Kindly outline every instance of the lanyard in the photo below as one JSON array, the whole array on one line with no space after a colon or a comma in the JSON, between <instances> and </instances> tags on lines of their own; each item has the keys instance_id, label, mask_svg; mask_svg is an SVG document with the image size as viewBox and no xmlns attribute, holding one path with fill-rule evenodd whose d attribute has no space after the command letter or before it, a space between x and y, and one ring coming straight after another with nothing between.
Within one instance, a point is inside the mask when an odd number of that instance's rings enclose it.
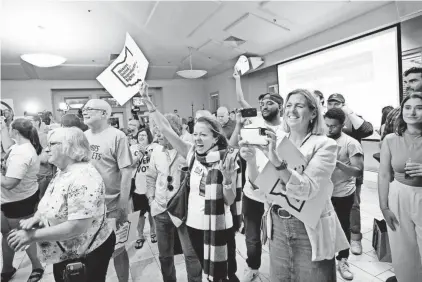
<instances>
[{"instance_id":1,"label":"lanyard","mask_svg":"<svg viewBox=\"0 0 422 282\"><path fill-rule=\"evenodd\" d=\"M310 134L309 132L303 141L302 140L300 147L298 148L301 148L310 138L313 134L312 133L311 131ZM290 138L290 132L288 135L288 138Z\"/></svg>"}]
</instances>

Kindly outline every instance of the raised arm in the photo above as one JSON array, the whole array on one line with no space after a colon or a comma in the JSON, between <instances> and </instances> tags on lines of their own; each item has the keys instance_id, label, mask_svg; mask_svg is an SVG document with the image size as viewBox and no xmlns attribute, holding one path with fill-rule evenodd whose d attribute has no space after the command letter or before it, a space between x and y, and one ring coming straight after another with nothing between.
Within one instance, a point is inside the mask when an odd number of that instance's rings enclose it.
<instances>
[{"instance_id":1,"label":"raised arm","mask_svg":"<svg viewBox=\"0 0 422 282\"><path fill-rule=\"evenodd\" d=\"M241 85L240 75L237 70L234 70L234 72L233 77L235 78L236 88L236 95L238 103L240 104L242 108L251 108L250 104L244 99L244 96Z\"/></svg>"},{"instance_id":2,"label":"raised arm","mask_svg":"<svg viewBox=\"0 0 422 282\"><path fill-rule=\"evenodd\" d=\"M150 116L166 138L176 151L184 158L186 158L190 148L191 148L192 144L185 142L175 133L170 124L163 114L158 111L155 106L150 99L148 95L148 86L145 82L141 86L140 93L143 101L146 105L149 111Z\"/></svg>"}]
</instances>

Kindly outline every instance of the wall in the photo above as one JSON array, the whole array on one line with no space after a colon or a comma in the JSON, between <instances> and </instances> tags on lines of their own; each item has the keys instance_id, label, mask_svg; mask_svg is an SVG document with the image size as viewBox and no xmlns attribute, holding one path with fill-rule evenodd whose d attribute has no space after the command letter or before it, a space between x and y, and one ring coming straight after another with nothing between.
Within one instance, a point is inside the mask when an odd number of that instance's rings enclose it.
<instances>
[{"instance_id":1,"label":"wall","mask_svg":"<svg viewBox=\"0 0 422 282\"><path fill-rule=\"evenodd\" d=\"M7 99L13 99L15 110L15 116L22 116L24 111L27 110L28 104L33 104L37 111L48 110L52 111L52 100L51 89L82 89L103 88L96 80L59 80L55 81L45 80L1 80L1 97ZM148 82L151 87L162 87L163 96L162 101L157 101L162 111L167 112L173 112L174 109L177 109L182 117L190 115L192 109L190 104L194 103L195 110L202 108L202 105L209 103L205 100L203 80L192 81L184 80L155 80ZM130 104L126 104L126 105L130 110Z\"/></svg>"},{"instance_id":2,"label":"wall","mask_svg":"<svg viewBox=\"0 0 422 282\"><path fill-rule=\"evenodd\" d=\"M404 22L401 25L401 35L402 51L406 51L422 47L422 16L417 17Z\"/></svg>"},{"instance_id":3,"label":"wall","mask_svg":"<svg viewBox=\"0 0 422 282\"><path fill-rule=\"evenodd\" d=\"M268 86L277 83L277 70L275 65L256 72L242 76L241 79L242 89L246 100L254 107L258 107L258 102L257 97L261 94L268 92ZM214 92L219 91L220 105L229 107L231 109L240 107L236 99L235 81L232 75L234 70L229 70L217 75L209 78L205 80L205 91L208 101L208 106L210 100L209 95Z\"/></svg>"}]
</instances>

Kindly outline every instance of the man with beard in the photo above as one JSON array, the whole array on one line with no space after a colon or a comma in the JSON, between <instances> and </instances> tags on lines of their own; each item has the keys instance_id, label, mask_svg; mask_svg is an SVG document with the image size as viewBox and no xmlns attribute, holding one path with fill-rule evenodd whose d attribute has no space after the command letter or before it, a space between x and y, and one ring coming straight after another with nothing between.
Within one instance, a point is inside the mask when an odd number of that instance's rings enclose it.
<instances>
[{"instance_id":1,"label":"man with beard","mask_svg":"<svg viewBox=\"0 0 422 282\"><path fill-rule=\"evenodd\" d=\"M247 169L244 176L246 180L244 185L242 203L243 207L242 211L244 218L245 237L247 250L247 257L246 261L248 265L243 276L241 281L246 282L254 280L259 274L259 269L261 265L262 244L261 241L261 220L264 213L264 203L265 199L260 193L258 189L253 188L248 176ZM285 135L283 128L281 117L283 104L283 99L279 94L267 93L259 96L259 104L262 117L253 118L251 124L244 126L244 119L237 113L237 121L235 130L230 141L230 145L234 146L238 146L238 137L242 127L249 128L269 128L276 132L277 140L281 141ZM235 71L234 76L236 80L236 92L238 100L242 107L250 108L250 105L245 101L241 87L239 74ZM256 160L259 172L262 171L268 160L261 150L256 150Z\"/></svg>"},{"instance_id":2,"label":"man with beard","mask_svg":"<svg viewBox=\"0 0 422 282\"><path fill-rule=\"evenodd\" d=\"M373 133L373 128L372 124L366 121L360 116L359 116L351 109L346 104L343 94L336 93L329 96L327 100L328 103L327 108L329 110L333 108L341 109L345 113L346 117L342 131L346 134L355 139L360 143L362 139L371 136ZM356 190L354 202L352 209L350 223L351 221L351 250L354 255L362 255L362 246L361 242L362 238L361 227L360 204L361 200L360 195L363 182L363 173L361 176L356 178Z\"/></svg>"},{"instance_id":3,"label":"man with beard","mask_svg":"<svg viewBox=\"0 0 422 282\"><path fill-rule=\"evenodd\" d=\"M331 200L344 232L349 242L351 237L350 220L350 215L354 201L356 186L355 182L357 177L361 176L363 172L363 151L362 147L358 141L344 133L342 131L346 117L342 109L335 108L328 110L324 117L328 132L327 136L333 139L337 142L338 148L336 167L331 177L334 187ZM349 249L339 251L337 258L338 262L338 270L343 279L349 280L353 280L353 273L350 271L348 261L349 253Z\"/></svg>"}]
</instances>

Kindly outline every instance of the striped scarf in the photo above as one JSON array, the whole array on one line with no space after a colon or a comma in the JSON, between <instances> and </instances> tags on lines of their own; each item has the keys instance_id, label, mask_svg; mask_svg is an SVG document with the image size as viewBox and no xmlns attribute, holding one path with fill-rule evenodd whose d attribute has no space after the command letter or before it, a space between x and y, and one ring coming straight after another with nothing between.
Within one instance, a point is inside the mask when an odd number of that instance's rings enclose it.
<instances>
[{"instance_id":1,"label":"striped scarf","mask_svg":"<svg viewBox=\"0 0 422 282\"><path fill-rule=\"evenodd\" d=\"M195 158L202 164L208 168L208 172L205 185L205 189L204 240L204 272L209 280L220 279L226 279L228 272L228 257L226 231L227 229L225 217L225 207L223 191L223 175L221 171L221 166L228 154L236 154L234 160L237 164L236 168L236 196L235 201L230 208L234 219L241 216L241 209L242 181L240 165L241 165L239 158L237 149L230 148L223 150L210 152L205 156L201 156L196 154Z\"/></svg>"}]
</instances>

